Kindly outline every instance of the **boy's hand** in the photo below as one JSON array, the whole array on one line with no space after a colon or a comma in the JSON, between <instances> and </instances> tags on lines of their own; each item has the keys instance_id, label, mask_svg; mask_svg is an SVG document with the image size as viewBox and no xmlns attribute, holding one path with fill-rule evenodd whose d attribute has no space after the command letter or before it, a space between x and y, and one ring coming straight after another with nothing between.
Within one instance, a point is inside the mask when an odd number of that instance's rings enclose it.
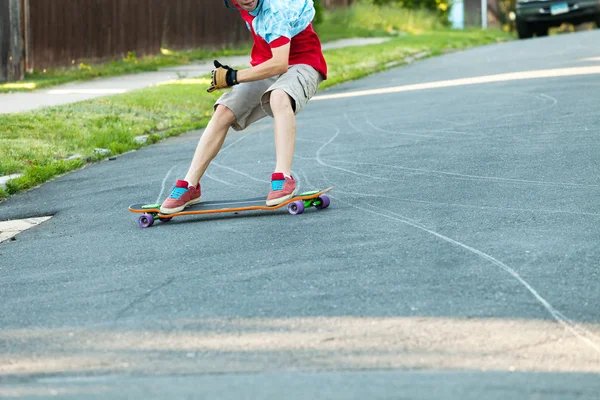
<instances>
[{"instance_id":1,"label":"boy's hand","mask_svg":"<svg viewBox=\"0 0 600 400\"><path fill-rule=\"evenodd\" d=\"M237 70L235 70L226 65L222 65L216 60L214 60L215 69L212 71L211 80L211 86L207 90L207 92L211 92L217 89L227 88L232 86L238 84L237 77Z\"/></svg>"}]
</instances>

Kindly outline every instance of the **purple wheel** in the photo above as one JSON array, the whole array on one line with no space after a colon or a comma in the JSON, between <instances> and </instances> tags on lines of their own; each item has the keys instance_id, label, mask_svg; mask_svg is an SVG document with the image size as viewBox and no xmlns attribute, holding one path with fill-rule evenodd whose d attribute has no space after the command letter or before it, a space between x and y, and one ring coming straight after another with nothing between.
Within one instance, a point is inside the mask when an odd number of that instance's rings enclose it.
<instances>
[{"instance_id":1,"label":"purple wheel","mask_svg":"<svg viewBox=\"0 0 600 400\"><path fill-rule=\"evenodd\" d=\"M303 201L299 200L298 200L288 204L288 212L293 215L301 214L304 210L304 205Z\"/></svg>"},{"instance_id":2,"label":"purple wheel","mask_svg":"<svg viewBox=\"0 0 600 400\"><path fill-rule=\"evenodd\" d=\"M320 203L315 206L318 209L323 209L327 208L330 204L330 200L328 196L324 195L321 196L317 199L320 200Z\"/></svg>"},{"instance_id":3,"label":"purple wheel","mask_svg":"<svg viewBox=\"0 0 600 400\"><path fill-rule=\"evenodd\" d=\"M144 214L140 216L138 220L138 225L142 228L146 228L152 226L154 222L154 217L150 214Z\"/></svg>"},{"instance_id":4,"label":"purple wheel","mask_svg":"<svg viewBox=\"0 0 600 400\"><path fill-rule=\"evenodd\" d=\"M164 223L171 221L172 217L170 218L160 218L160 221Z\"/></svg>"}]
</instances>

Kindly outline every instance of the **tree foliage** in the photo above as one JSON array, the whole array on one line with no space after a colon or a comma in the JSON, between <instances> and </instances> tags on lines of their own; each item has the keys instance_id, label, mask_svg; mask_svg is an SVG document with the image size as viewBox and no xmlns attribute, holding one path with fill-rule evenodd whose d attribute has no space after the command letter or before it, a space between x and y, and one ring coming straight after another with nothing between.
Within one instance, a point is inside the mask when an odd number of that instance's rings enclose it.
<instances>
[{"instance_id":1,"label":"tree foliage","mask_svg":"<svg viewBox=\"0 0 600 400\"><path fill-rule=\"evenodd\" d=\"M315 16L313 19L313 24L317 25L321 24L323 21L323 11L324 11L323 7L322 0L314 0Z\"/></svg>"}]
</instances>

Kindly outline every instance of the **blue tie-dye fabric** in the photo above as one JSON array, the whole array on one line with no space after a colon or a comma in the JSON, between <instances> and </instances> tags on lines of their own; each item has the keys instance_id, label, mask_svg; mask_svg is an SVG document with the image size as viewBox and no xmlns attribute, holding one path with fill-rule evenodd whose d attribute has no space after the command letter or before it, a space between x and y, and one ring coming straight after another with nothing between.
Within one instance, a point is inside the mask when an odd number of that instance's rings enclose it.
<instances>
[{"instance_id":1,"label":"blue tie-dye fabric","mask_svg":"<svg viewBox=\"0 0 600 400\"><path fill-rule=\"evenodd\" d=\"M257 8L249 14L255 17L252 23L253 30L268 43L269 43L281 37L285 37L291 40L295 36L306 29L313 19L315 14L313 0L259 0Z\"/></svg>"}]
</instances>

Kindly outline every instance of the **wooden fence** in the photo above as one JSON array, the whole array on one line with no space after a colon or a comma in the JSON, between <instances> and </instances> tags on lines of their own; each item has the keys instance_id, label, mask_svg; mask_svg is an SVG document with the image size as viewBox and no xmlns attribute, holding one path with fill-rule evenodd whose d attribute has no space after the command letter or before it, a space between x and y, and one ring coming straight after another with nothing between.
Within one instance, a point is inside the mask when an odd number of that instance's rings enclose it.
<instances>
[{"instance_id":1,"label":"wooden fence","mask_svg":"<svg viewBox=\"0 0 600 400\"><path fill-rule=\"evenodd\" d=\"M161 47L178 50L197 48L218 48L242 44L252 39L238 12L225 8L221 0L0 0L0 81L23 79L15 75L15 71L32 71L55 67L77 65L81 62L92 63L121 58L134 51L137 57L158 53ZM326 8L347 7L353 0L321 0ZM10 17L8 10L18 13L21 17ZM20 63L15 65L17 54ZM14 26L18 20L19 28Z\"/></svg>"},{"instance_id":2,"label":"wooden fence","mask_svg":"<svg viewBox=\"0 0 600 400\"><path fill-rule=\"evenodd\" d=\"M0 82L9 81L17 81L23 79L23 59L22 48L21 25L20 0L0 0Z\"/></svg>"},{"instance_id":3,"label":"wooden fence","mask_svg":"<svg viewBox=\"0 0 600 400\"><path fill-rule=\"evenodd\" d=\"M239 44L250 39L247 29L237 14L227 9L218 0L24 0L25 8L26 65L28 71L58 66L66 66L83 61L95 62L122 57L131 51L138 56L158 53L162 46L177 50L201 47L216 48Z\"/></svg>"}]
</instances>

